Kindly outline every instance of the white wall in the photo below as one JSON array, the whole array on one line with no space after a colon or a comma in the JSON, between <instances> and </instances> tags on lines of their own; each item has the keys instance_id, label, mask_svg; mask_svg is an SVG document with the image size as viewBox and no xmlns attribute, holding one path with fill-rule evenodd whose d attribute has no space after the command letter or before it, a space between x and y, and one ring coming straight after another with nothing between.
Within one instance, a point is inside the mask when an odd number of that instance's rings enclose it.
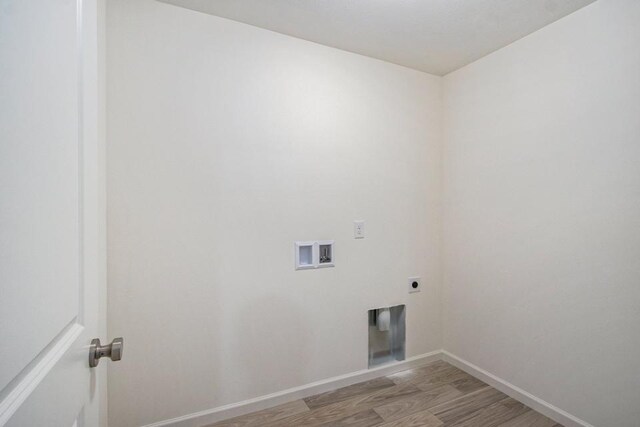
<instances>
[{"instance_id":1,"label":"white wall","mask_svg":"<svg viewBox=\"0 0 640 427\"><path fill-rule=\"evenodd\" d=\"M503 49L445 77L444 126L445 131L444 200L444 346L450 352L599 427L637 427L640 414L640 228L640 4L637 0L601 0Z\"/></svg>"},{"instance_id":2,"label":"white wall","mask_svg":"<svg viewBox=\"0 0 640 427\"><path fill-rule=\"evenodd\" d=\"M441 158L441 79L420 72L150 0L111 0L108 4L107 112L108 120L109 336L125 336L126 346L124 360L110 366L109 405L111 427L139 425L215 407L367 368L367 308L407 303L408 357L441 348L439 302ZM294 271L293 241L308 239L336 239L336 268L315 271ZM405 279L415 274L423 277L423 292L409 295ZM366 219L366 239L354 241L352 220Z\"/></svg>"}]
</instances>

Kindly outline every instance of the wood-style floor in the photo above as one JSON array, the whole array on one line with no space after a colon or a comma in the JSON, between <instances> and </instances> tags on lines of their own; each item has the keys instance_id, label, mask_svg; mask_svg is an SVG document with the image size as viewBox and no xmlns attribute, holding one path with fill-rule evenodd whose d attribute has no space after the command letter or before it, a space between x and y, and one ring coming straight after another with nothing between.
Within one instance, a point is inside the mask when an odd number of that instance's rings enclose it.
<instances>
[{"instance_id":1,"label":"wood-style floor","mask_svg":"<svg viewBox=\"0 0 640 427\"><path fill-rule=\"evenodd\" d=\"M392 427L558 427L562 426L464 372L442 361L438 361L424 366L295 401L273 408L216 423L214 427L296 427L321 426L344 427L348 426L367 427L371 426Z\"/></svg>"}]
</instances>

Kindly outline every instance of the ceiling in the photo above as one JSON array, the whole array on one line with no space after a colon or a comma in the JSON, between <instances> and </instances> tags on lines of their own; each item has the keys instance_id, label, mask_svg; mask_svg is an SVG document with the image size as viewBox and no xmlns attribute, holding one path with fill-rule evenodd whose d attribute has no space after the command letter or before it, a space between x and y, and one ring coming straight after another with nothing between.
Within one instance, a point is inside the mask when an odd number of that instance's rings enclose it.
<instances>
[{"instance_id":1,"label":"ceiling","mask_svg":"<svg viewBox=\"0 0 640 427\"><path fill-rule=\"evenodd\" d=\"M437 75L444 75L511 43L595 1L591 0L160 0L165 2L241 22L314 42L405 66Z\"/></svg>"}]
</instances>

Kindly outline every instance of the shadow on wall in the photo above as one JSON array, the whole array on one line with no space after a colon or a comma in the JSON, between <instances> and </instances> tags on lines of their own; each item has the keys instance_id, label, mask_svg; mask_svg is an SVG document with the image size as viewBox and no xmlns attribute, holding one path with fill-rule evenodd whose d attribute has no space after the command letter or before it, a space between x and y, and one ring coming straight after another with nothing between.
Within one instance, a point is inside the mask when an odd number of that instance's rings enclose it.
<instances>
[{"instance_id":1,"label":"shadow on wall","mask_svg":"<svg viewBox=\"0 0 640 427\"><path fill-rule=\"evenodd\" d=\"M240 396L248 396L255 397L308 383L309 376L306 368L313 363L313 355L309 353L309 340L313 338L313 332L306 323L306 316L290 301L276 295L263 295L250 300L240 307L229 307L229 312L233 321L233 339L229 353L237 357L229 362L236 369L228 369L222 373L224 384L235 384L237 388L234 393ZM285 325L296 325L296 328L284 327Z\"/></svg>"}]
</instances>

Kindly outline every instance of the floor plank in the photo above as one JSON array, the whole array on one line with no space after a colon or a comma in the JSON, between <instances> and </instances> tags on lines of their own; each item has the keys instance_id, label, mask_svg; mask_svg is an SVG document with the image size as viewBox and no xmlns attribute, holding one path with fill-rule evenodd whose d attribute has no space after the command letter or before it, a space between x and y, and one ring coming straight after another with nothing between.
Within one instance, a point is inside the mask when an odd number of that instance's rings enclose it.
<instances>
[{"instance_id":1,"label":"floor plank","mask_svg":"<svg viewBox=\"0 0 640 427\"><path fill-rule=\"evenodd\" d=\"M394 386L395 384L390 378L383 377L348 386L343 388L320 394L303 399L310 409L314 409L323 406L342 401L361 394L364 394Z\"/></svg>"},{"instance_id":2,"label":"floor plank","mask_svg":"<svg viewBox=\"0 0 640 427\"><path fill-rule=\"evenodd\" d=\"M428 411L422 411L399 419L394 421L388 422L379 426L381 427L438 427L443 426L442 421Z\"/></svg>"},{"instance_id":3,"label":"floor plank","mask_svg":"<svg viewBox=\"0 0 640 427\"><path fill-rule=\"evenodd\" d=\"M379 426L384 420L373 410L366 410L333 422L328 423L321 425L327 427L366 427Z\"/></svg>"},{"instance_id":4,"label":"floor plank","mask_svg":"<svg viewBox=\"0 0 640 427\"><path fill-rule=\"evenodd\" d=\"M270 422L278 421L291 416L305 412L309 412L309 409L303 400L296 400L276 407L234 418L210 425L210 427L247 427L262 426Z\"/></svg>"},{"instance_id":5,"label":"floor plank","mask_svg":"<svg viewBox=\"0 0 640 427\"><path fill-rule=\"evenodd\" d=\"M506 422L499 425L499 427L562 427L554 421L539 413L535 411L530 409L525 413Z\"/></svg>"},{"instance_id":6,"label":"floor plank","mask_svg":"<svg viewBox=\"0 0 640 427\"><path fill-rule=\"evenodd\" d=\"M413 396L398 400L375 408L375 411L386 421L392 421L404 417L408 415L426 410L461 396L463 393L448 385L444 385L430 390L426 392L422 392Z\"/></svg>"},{"instance_id":7,"label":"floor plank","mask_svg":"<svg viewBox=\"0 0 640 427\"><path fill-rule=\"evenodd\" d=\"M507 397L505 394L491 387L487 387L442 404L431 409L431 412L435 415L447 425L454 425L459 422L466 420L473 413Z\"/></svg>"},{"instance_id":8,"label":"floor plank","mask_svg":"<svg viewBox=\"0 0 640 427\"><path fill-rule=\"evenodd\" d=\"M479 426L486 427L496 427L516 417L525 413L530 410L527 406L509 397L505 398L486 407L480 409L468 415L465 419L450 423L446 423L447 426L458 427L475 427Z\"/></svg>"},{"instance_id":9,"label":"floor plank","mask_svg":"<svg viewBox=\"0 0 640 427\"><path fill-rule=\"evenodd\" d=\"M450 385L464 393L469 393L487 387L487 384L459 369L450 365L446 368L440 369L430 375L421 376L410 381L422 389L426 391L432 388L444 385Z\"/></svg>"}]
</instances>

